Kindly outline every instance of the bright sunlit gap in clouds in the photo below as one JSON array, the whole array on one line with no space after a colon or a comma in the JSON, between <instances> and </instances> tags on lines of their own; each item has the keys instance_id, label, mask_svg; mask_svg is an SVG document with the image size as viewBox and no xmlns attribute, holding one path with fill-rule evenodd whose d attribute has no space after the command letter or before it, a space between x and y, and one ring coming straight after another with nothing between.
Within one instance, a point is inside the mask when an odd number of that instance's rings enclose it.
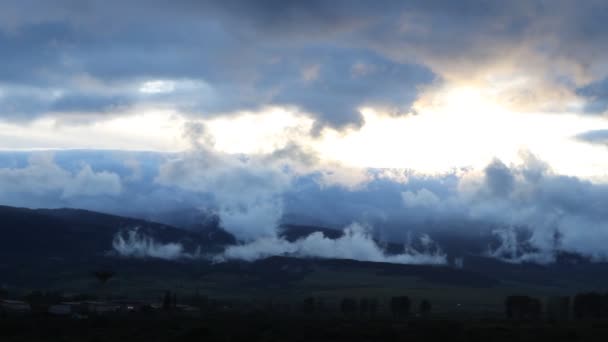
<instances>
[{"instance_id":1,"label":"bright sunlit gap in clouds","mask_svg":"<svg viewBox=\"0 0 608 342\"><path fill-rule=\"evenodd\" d=\"M270 153L291 143L296 143L317 153L321 160L358 168L405 168L424 173L440 173L463 167L482 168L495 157L507 163L518 163L521 150L528 150L547 162L557 173L602 179L608 169L604 148L575 140L574 136L587 131L608 128L601 118L580 116L573 113L533 113L512 111L500 105L500 100L490 91L484 91L474 87L445 87L424 94L412 105L416 113L403 116L389 116L373 108L362 108L363 126L340 131L326 127L319 136L310 135L315 120L293 109L272 106L259 112L242 112L227 116L194 120L175 110L148 108L132 109L129 113L87 123L73 123L67 119L43 118L24 125L0 122L0 138L4 149L61 148L86 148L144 150L168 152L184 151L191 146L183 133L186 122L198 122L204 124L205 134L211 137L208 147L225 153L250 154ZM141 86L148 91L161 91L168 85L155 82Z\"/></svg>"},{"instance_id":2,"label":"bright sunlit gap in clouds","mask_svg":"<svg viewBox=\"0 0 608 342\"><path fill-rule=\"evenodd\" d=\"M548 162L558 172L566 174L591 177L605 175L608 165L604 159L606 149L574 140L574 136L586 131L608 127L601 119L564 113L554 113L548 114L513 112L502 107L489 96L474 88L465 87L442 90L429 99L419 100L414 106L417 113L402 117L389 117L370 108L362 109L366 124L360 129L346 133L327 131L323 139L316 146L324 158L339 160L349 165L361 167L392 168L407 168L428 173L444 172L457 167L483 167L495 157L507 163L518 162L520 150L529 150Z\"/></svg>"},{"instance_id":3,"label":"bright sunlit gap in clouds","mask_svg":"<svg viewBox=\"0 0 608 342\"><path fill-rule=\"evenodd\" d=\"M47 117L36 120L26 125L0 121L0 146L5 149L118 149L169 152L180 151L188 147L187 143L182 134L185 121L183 116L171 110L147 109L140 109L121 115L111 116L104 120L96 120L92 122L73 122L66 118L57 118Z\"/></svg>"},{"instance_id":4,"label":"bright sunlit gap in clouds","mask_svg":"<svg viewBox=\"0 0 608 342\"><path fill-rule=\"evenodd\" d=\"M267 109L261 113L245 112L233 117L222 117L205 121L205 126L208 130L214 143L214 148L222 152L231 153L243 153L247 154L258 153L270 153L275 150L283 147L291 141L303 139L310 131L313 125L313 120L302 115L298 115L292 111L276 107Z\"/></svg>"}]
</instances>

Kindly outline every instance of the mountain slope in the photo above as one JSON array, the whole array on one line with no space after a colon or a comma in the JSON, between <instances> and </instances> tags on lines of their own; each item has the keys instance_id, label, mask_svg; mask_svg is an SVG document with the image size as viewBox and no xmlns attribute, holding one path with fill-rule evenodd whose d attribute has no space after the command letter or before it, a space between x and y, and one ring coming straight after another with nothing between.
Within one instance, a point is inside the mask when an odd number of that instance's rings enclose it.
<instances>
[{"instance_id":1,"label":"mountain slope","mask_svg":"<svg viewBox=\"0 0 608 342\"><path fill-rule=\"evenodd\" d=\"M107 252L112 251L112 242L117 233L137 228L140 233L160 244L180 243L187 252L199 247L203 254L214 255L235 242L234 237L218 228L210 227L195 231L180 229L167 225L129 218L75 209L37 210L0 206L0 285L32 288L49 287L79 291L92 281L91 271L111 268L118 276L117 290L138 292L149 288L151 292L169 288L177 285L227 295L278 289L306 293L310 291L339 291L353 287L378 290L433 287L503 289L540 289L548 293L561 293L570 291L608 288L608 264L591 262L576 256L563 256L565 261L550 265L512 264L472 253L464 257L464 268L442 266L406 265L336 259L294 258L278 256L252 262L232 261L217 264L203 258L172 261L149 258L123 258ZM309 226L285 225L281 234L291 241L321 230L328 238L337 239L343 234L339 231ZM398 252L401 245L388 246Z\"/></svg>"},{"instance_id":2,"label":"mountain slope","mask_svg":"<svg viewBox=\"0 0 608 342\"><path fill-rule=\"evenodd\" d=\"M75 209L37 210L0 206L0 219L2 223L0 227L0 256L26 258L57 257L57 258L102 256L112 249L112 242L116 234L125 230L138 228L141 233L146 235L161 243L173 242L182 244L189 249L199 245L209 250L220 248L215 240L207 235L185 231L166 225L135 219ZM223 244L227 238L222 237ZM228 243L234 241L228 239Z\"/></svg>"}]
</instances>

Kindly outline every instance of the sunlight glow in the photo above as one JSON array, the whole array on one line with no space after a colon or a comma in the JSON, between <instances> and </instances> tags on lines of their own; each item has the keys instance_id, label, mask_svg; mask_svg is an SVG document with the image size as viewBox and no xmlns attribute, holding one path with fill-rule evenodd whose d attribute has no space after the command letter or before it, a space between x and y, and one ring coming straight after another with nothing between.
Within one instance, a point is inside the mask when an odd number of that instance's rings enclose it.
<instances>
[{"instance_id":1,"label":"sunlight glow","mask_svg":"<svg viewBox=\"0 0 608 342\"><path fill-rule=\"evenodd\" d=\"M175 83L171 81L159 80L152 80L154 81L149 81L142 83L139 89L141 93L151 94L164 93L168 93L172 92L175 88Z\"/></svg>"},{"instance_id":2,"label":"sunlight glow","mask_svg":"<svg viewBox=\"0 0 608 342\"><path fill-rule=\"evenodd\" d=\"M78 148L144 150L167 152L180 151L193 147L183 133L187 122L201 122L210 138L208 147L225 153L248 154L271 153L293 142L316 154L321 163L341 165L349 169L372 168L408 169L430 174L443 173L462 167L482 168L495 157L506 163L518 163L521 150L529 151L548 163L557 173L608 181L608 160L605 147L577 141L574 136L591 130L608 129L608 124L598 117L583 116L572 113L533 113L512 111L500 105L501 101L490 92L468 86L433 90L430 96L423 96L414 105L415 114L403 116L391 116L372 108L361 108L365 123L360 127L340 130L325 128L318 137L310 134L315 120L290 108L270 107L257 112L242 112L215 118L193 118L174 110L151 108L137 108L88 123L72 122L67 117L47 117L25 125L0 121L0 145L3 149Z\"/></svg>"},{"instance_id":3,"label":"sunlight glow","mask_svg":"<svg viewBox=\"0 0 608 342\"><path fill-rule=\"evenodd\" d=\"M578 116L574 114L547 114L511 112L492 102L492 98L472 88L455 88L439 93L433 100L422 105L418 104L417 113L404 117L389 117L370 108L362 109L365 122L361 129L344 133L326 129L323 139L315 144L324 159L339 160L348 165L359 167L388 168L408 168L427 173L438 173L461 167L483 167L494 158L499 158L507 163L517 162L521 150L528 150L550 163L556 171L567 174L592 177L606 174L608 163L605 157L606 149L573 140L574 135L593 129L608 128L606 123L597 118Z\"/></svg>"},{"instance_id":4,"label":"sunlight glow","mask_svg":"<svg viewBox=\"0 0 608 342\"><path fill-rule=\"evenodd\" d=\"M228 153L269 153L284 146L291 141L297 140L308 134L314 123L311 119L282 108L268 108L260 113L244 112L232 117L224 117L210 120L205 122L205 126L213 138L215 149Z\"/></svg>"},{"instance_id":5,"label":"sunlight glow","mask_svg":"<svg viewBox=\"0 0 608 342\"><path fill-rule=\"evenodd\" d=\"M138 109L135 113L128 113L92 123L73 123L68 120L48 117L37 120L27 125L23 125L0 121L0 146L4 149L89 149L118 149L169 152L182 150L189 147L182 134L185 121L183 117L172 111Z\"/></svg>"}]
</instances>

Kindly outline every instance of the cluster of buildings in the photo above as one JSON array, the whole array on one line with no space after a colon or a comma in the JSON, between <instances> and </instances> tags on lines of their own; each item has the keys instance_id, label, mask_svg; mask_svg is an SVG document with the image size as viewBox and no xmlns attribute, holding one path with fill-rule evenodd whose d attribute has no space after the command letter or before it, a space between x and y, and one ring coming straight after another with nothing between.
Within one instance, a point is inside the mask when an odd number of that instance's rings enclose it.
<instances>
[{"instance_id":1,"label":"cluster of buildings","mask_svg":"<svg viewBox=\"0 0 608 342\"><path fill-rule=\"evenodd\" d=\"M89 315L98 315L137 312L154 311L167 311L162 304L139 301L127 300L103 301L66 301L34 309L28 302L20 300L11 300L5 299L0 301L0 314L19 315L34 313L44 313L56 316L63 316L77 318L85 318ZM171 308L171 311L185 313L199 313L200 309L187 305L179 304Z\"/></svg>"}]
</instances>

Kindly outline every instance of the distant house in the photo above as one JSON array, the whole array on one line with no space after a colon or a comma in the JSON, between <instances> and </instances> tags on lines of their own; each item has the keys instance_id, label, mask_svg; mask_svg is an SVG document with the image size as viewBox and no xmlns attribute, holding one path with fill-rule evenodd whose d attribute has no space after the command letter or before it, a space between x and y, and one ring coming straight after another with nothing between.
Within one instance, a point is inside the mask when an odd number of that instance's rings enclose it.
<instances>
[{"instance_id":1,"label":"distant house","mask_svg":"<svg viewBox=\"0 0 608 342\"><path fill-rule=\"evenodd\" d=\"M0 300L0 312L7 313L20 314L31 313L31 307L29 303L23 301L15 300Z\"/></svg>"},{"instance_id":2,"label":"distant house","mask_svg":"<svg viewBox=\"0 0 608 342\"><path fill-rule=\"evenodd\" d=\"M73 302L64 302L57 304L51 305L48 309L48 313L54 315L62 316L95 314L102 314L116 312L122 307L119 305L114 303L94 301L75 301Z\"/></svg>"},{"instance_id":3,"label":"distant house","mask_svg":"<svg viewBox=\"0 0 608 342\"><path fill-rule=\"evenodd\" d=\"M90 301L84 302L84 303L86 307L86 311L89 313L98 314L103 314L107 313L116 312L120 310L120 305L112 303L106 302Z\"/></svg>"},{"instance_id":4,"label":"distant house","mask_svg":"<svg viewBox=\"0 0 608 342\"><path fill-rule=\"evenodd\" d=\"M116 300L111 302L112 305L116 305L117 306L119 311L124 312L137 312L141 311L145 307L150 307L150 304L146 302L142 301L130 300Z\"/></svg>"}]
</instances>

